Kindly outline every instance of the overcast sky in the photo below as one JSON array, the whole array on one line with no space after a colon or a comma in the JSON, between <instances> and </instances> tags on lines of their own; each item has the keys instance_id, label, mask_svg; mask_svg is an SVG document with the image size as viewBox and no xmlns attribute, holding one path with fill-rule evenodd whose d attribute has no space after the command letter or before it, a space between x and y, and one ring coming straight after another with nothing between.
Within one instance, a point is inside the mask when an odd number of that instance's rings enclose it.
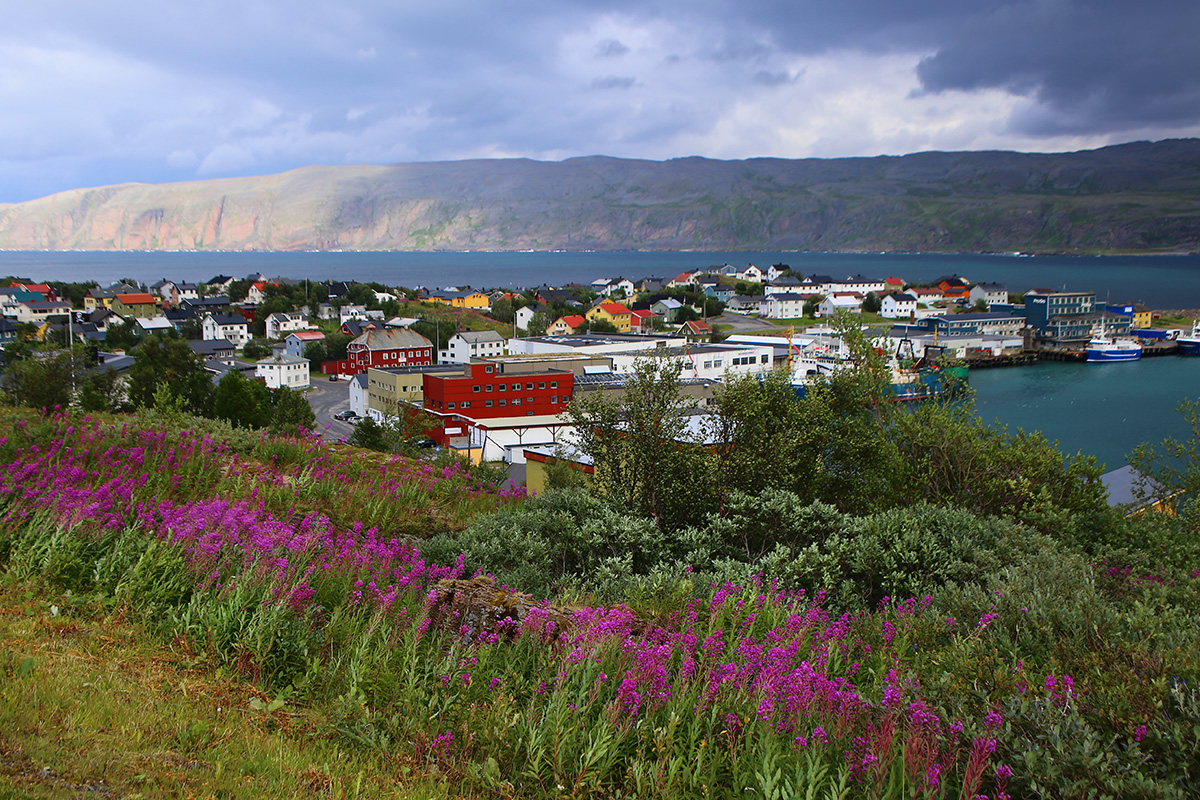
<instances>
[{"instance_id":1,"label":"overcast sky","mask_svg":"<svg viewBox=\"0 0 1200 800\"><path fill-rule=\"evenodd\" d=\"M133 181L157 182L272 173L310 164L390 163L502 156L552 160L596 154L653 159L698 155L715 158L859 156L937 150L1067 151L1133 140L1200 136L1200 4L1192 0L790 0L438 0L193 0L16 0L7 3L0 31L0 202L27 200L65 189Z\"/></svg>"}]
</instances>

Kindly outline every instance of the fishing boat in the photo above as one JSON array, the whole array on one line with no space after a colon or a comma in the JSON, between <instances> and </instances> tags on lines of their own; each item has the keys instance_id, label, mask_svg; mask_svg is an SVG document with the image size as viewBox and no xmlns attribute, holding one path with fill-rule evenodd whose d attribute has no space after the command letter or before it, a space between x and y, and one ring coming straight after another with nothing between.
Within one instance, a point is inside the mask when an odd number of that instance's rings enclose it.
<instances>
[{"instance_id":1,"label":"fishing boat","mask_svg":"<svg viewBox=\"0 0 1200 800\"><path fill-rule=\"evenodd\" d=\"M1142 354L1142 345L1135 339L1127 337L1112 338L1098 326L1096 331L1086 347L1087 362L1103 362L1130 361L1139 359Z\"/></svg>"},{"instance_id":2,"label":"fishing boat","mask_svg":"<svg viewBox=\"0 0 1200 800\"><path fill-rule=\"evenodd\" d=\"M1178 352L1183 355L1200 355L1200 320L1195 321L1190 335L1182 335L1177 338L1178 348Z\"/></svg>"}]
</instances>

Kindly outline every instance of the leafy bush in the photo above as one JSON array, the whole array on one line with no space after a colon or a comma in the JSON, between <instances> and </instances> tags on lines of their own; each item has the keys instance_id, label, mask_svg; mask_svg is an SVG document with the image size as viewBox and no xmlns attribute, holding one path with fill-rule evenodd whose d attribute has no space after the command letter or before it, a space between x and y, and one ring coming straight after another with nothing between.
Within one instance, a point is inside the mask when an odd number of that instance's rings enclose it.
<instances>
[{"instance_id":1,"label":"leafy bush","mask_svg":"<svg viewBox=\"0 0 1200 800\"><path fill-rule=\"evenodd\" d=\"M652 521L616 512L608 504L579 489L551 490L514 507L479 518L461 533L442 536L425 542L423 552L438 563L449 563L460 553L464 554L468 571L482 570L493 574L498 582L545 598L567 585L613 597L631 576L645 574L667 556L666 540Z\"/></svg>"}]
</instances>

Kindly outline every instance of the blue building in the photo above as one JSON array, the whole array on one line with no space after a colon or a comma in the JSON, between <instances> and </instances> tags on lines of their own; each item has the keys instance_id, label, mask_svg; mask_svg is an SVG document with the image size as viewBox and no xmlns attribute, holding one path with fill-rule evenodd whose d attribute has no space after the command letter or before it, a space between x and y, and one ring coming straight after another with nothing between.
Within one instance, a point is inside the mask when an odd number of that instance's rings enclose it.
<instances>
[{"instance_id":1,"label":"blue building","mask_svg":"<svg viewBox=\"0 0 1200 800\"><path fill-rule=\"evenodd\" d=\"M1108 311L1097 305L1094 292L1040 292L1025 294L1026 318L1030 326L1037 330L1039 337L1061 341L1088 340L1098 326L1103 326L1104 331L1110 335L1128 335L1131 323L1130 317Z\"/></svg>"}]
</instances>

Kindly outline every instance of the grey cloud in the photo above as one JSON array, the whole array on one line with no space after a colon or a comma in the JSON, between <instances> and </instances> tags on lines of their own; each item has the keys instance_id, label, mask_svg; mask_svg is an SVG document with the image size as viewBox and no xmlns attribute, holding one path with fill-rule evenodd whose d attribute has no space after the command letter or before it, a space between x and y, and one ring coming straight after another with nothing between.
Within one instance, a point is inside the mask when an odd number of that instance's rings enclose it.
<instances>
[{"instance_id":1,"label":"grey cloud","mask_svg":"<svg viewBox=\"0 0 1200 800\"><path fill-rule=\"evenodd\" d=\"M754 74L752 80L757 84L769 87L774 87L792 83L796 81L798 77L789 72L772 72L761 70Z\"/></svg>"},{"instance_id":2,"label":"grey cloud","mask_svg":"<svg viewBox=\"0 0 1200 800\"><path fill-rule=\"evenodd\" d=\"M617 76L611 75L594 79L591 84L591 88L600 90L617 89L629 89L636 85L636 78L629 76Z\"/></svg>"},{"instance_id":3,"label":"grey cloud","mask_svg":"<svg viewBox=\"0 0 1200 800\"><path fill-rule=\"evenodd\" d=\"M630 48L618 40L612 39L607 39L598 44L596 50L596 56L599 58L617 58L630 52Z\"/></svg>"}]
</instances>

